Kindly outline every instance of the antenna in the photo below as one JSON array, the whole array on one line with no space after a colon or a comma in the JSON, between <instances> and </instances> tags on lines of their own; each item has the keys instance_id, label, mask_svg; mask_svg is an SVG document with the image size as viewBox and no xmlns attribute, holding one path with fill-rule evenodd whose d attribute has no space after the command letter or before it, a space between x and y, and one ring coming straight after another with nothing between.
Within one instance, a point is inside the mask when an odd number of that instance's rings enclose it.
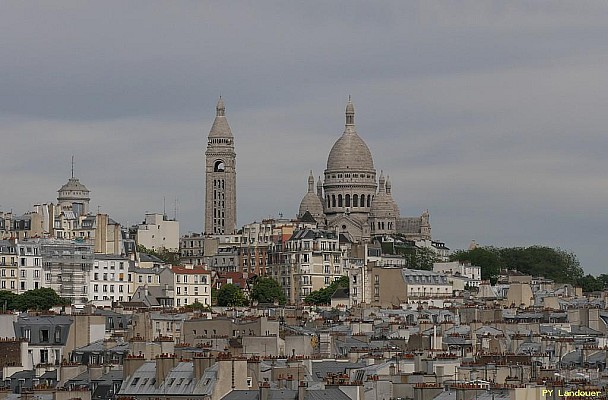
<instances>
[{"instance_id":1,"label":"antenna","mask_svg":"<svg viewBox=\"0 0 608 400\"><path fill-rule=\"evenodd\" d=\"M179 198L175 197L174 202L174 220L177 221L177 217L178 203L178 199Z\"/></svg>"},{"instance_id":2,"label":"antenna","mask_svg":"<svg viewBox=\"0 0 608 400\"><path fill-rule=\"evenodd\" d=\"M163 215L167 216L166 215L166 199L164 195L163 197Z\"/></svg>"},{"instance_id":3,"label":"antenna","mask_svg":"<svg viewBox=\"0 0 608 400\"><path fill-rule=\"evenodd\" d=\"M74 178L74 155L72 155L71 158L71 178Z\"/></svg>"}]
</instances>

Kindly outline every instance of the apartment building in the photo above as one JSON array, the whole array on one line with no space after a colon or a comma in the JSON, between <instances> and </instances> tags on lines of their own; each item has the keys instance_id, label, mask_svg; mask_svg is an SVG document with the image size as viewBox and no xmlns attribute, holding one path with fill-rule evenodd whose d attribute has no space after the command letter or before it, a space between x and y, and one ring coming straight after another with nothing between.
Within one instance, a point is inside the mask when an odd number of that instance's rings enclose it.
<instances>
[{"instance_id":1,"label":"apartment building","mask_svg":"<svg viewBox=\"0 0 608 400\"><path fill-rule=\"evenodd\" d=\"M286 244L289 263L289 268L282 270L278 276L280 283L285 278L289 278L287 287L289 294L288 300L293 303L302 303L305 297L314 291L322 289L341 277L344 273L342 262L342 252L340 245L339 236L336 232L310 228L304 228L294 232Z\"/></svg>"},{"instance_id":2,"label":"apartment building","mask_svg":"<svg viewBox=\"0 0 608 400\"><path fill-rule=\"evenodd\" d=\"M17 242L16 245L18 257L18 282L17 293L21 294L29 290L38 289L43 287L42 257L39 244L35 241L27 241L25 242Z\"/></svg>"},{"instance_id":3,"label":"apartment building","mask_svg":"<svg viewBox=\"0 0 608 400\"><path fill-rule=\"evenodd\" d=\"M95 306L109 306L116 301L126 301L129 299L130 289L128 279L128 274L130 262L128 259L120 256L101 254L95 254L92 268L89 275L89 287L90 299Z\"/></svg>"},{"instance_id":4,"label":"apartment building","mask_svg":"<svg viewBox=\"0 0 608 400\"><path fill-rule=\"evenodd\" d=\"M198 302L198 303L209 306L211 305L211 273L202 266L185 267L181 266L175 266L165 270L161 275L161 284L172 286L174 290L174 303L176 307L181 307Z\"/></svg>"}]
</instances>

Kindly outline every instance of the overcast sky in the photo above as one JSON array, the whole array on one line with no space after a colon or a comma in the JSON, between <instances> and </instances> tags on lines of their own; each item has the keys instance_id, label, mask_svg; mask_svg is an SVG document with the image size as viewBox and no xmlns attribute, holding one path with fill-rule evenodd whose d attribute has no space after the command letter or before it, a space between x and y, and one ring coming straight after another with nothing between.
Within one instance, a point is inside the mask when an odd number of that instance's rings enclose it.
<instances>
[{"instance_id":1,"label":"overcast sky","mask_svg":"<svg viewBox=\"0 0 608 400\"><path fill-rule=\"evenodd\" d=\"M433 237L453 249L466 248L472 239L484 245L507 246L547 245L575 252L587 273L605 273L608 238L608 134L608 5L605 1L537 2L495 1L415 1L349 2L220 1L38 2L4 1L0 6L0 210L26 213L36 203L56 201L57 191L70 177L70 156L75 155L75 175L91 190L92 206L125 225L142 222L145 212L162 212L164 199L168 216L177 215L183 233L203 231L204 152L219 93L224 99L237 150L238 225L273 216L294 216L307 187L308 171L322 175L332 145L344 131L344 108L350 94L355 105L357 130L373 152L375 167L391 177L393 193L403 216L414 216L430 210Z\"/></svg>"}]
</instances>

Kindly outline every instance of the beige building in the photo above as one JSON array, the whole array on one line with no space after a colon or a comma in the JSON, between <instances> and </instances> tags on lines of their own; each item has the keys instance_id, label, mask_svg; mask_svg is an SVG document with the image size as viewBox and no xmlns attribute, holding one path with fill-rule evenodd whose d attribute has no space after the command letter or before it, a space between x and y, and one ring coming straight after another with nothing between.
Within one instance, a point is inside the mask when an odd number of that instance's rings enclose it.
<instances>
[{"instance_id":1,"label":"beige building","mask_svg":"<svg viewBox=\"0 0 608 400\"><path fill-rule=\"evenodd\" d=\"M179 222L174 220L168 219L166 215L155 213L147 213L143 222L137 227L137 236L136 240L138 245L142 245L149 249L156 250L165 249L171 252L179 252Z\"/></svg>"},{"instance_id":2,"label":"beige building","mask_svg":"<svg viewBox=\"0 0 608 400\"><path fill-rule=\"evenodd\" d=\"M475 266L468 263L462 263L458 261L451 262L433 263L433 271L444 274L465 279L469 286L479 287L481 280L481 267Z\"/></svg>"},{"instance_id":3,"label":"beige building","mask_svg":"<svg viewBox=\"0 0 608 400\"><path fill-rule=\"evenodd\" d=\"M225 115L225 105L220 96L216 109L216 116L208 137L207 149L205 153L206 161L205 177L206 181L205 206L205 233L210 234L232 234L236 232L236 155L234 147L234 138Z\"/></svg>"},{"instance_id":4,"label":"beige building","mask_svg":"<svg viewBox=\"0 0 608 400\"><path fill-rule=\"evenodd\" d=\"M289 261L289 268L279 275L279 282L283 281L284 275L289 278L290 285L284 287L289 294L288 298L290 303L302 303L305 297L314 291L324 288L345 274L342 267L342 252L339 241L339 235L331 231L306 228L295 231L286 244L286 249Z\"/></svg>"},{"instance_id":5,"label":"beige building","mask_svg":"<svg viewBox=\"0 0 608 400\"><path fill-rule=\"evenodd\" d=\"M447 299L453 296L453 287L445 275L430 271L418 270L396 267L385 267L375 266L373 262L365 266L361 263L350 262L348 270L350 285L351 304L364 303L382 307L388 307Z\"/></svg>"}]
</instances>

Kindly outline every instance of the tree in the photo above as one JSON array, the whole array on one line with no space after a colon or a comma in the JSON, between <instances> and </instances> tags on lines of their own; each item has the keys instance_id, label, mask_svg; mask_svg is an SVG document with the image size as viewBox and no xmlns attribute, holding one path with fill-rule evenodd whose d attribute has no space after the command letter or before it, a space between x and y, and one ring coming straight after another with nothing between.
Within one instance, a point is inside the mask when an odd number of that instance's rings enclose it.
<instances>
[{"instance_id":1,"label":"tree","mask_svg":"<svg viewBox=\"0 0 608 400\"><path fill-rule=\"evenodd\" d=\"M589 274L585 276L580 278L577 283L582 289L584 293L585 292L601 291L604 289L604 285L602 281Z\"/></svg>"},{"instance_id":2,"label":"tree","mask_svg":"<svg viewBox=\"0 0 608 400\"><path fill-rule=\"evenodd\" d=\"M436 262L436 254L432 249L420 247L422 248L417 247L410 251L402 253L406 260L406 266L411 269L432 271L434 262Z\"/></svg>"},{"instance_id":3,"label":"tree","mask_svg":"<svg viewBox=\"0 0 608 400\"><path fill-rule=\"evenodd\" d=\"M277 301L281 304L286 304L286 298L283 290L280 284L274 279L266 277L261 277L254 280L250 293L250 299L259 303L273 303Z\"/></svg>"},{"instance_id":4,"label":"tree","mask_svg":"<svg viewBox=\"0 0 608 400\"><path fill-rule=\"evenodd\" d=\"M323 305L331 303L331 298L336 291L340 288L349 289L349 278L346 276L342 276L337 280L333 282L325 288L315 291L311 292L303 301L308 304Z\"/></svg>"},{"instance_id":5,"label":"tree","mask_svg":"<svg viewBox=\"0 0 608 400\"><path fill-rule=\"evenodd\" d=\"M48 310L55 306L68 305L69 301L60 297L52 288L40 288L25 292L17 297L15 304L15 308L21 311L35 310L39 311Z\"/></svg>"},{"instance_id":6,"label":"tree","mask_svg":"<svg viewBox=\"0 0 608 400\"><path fill-rule=\"evenodd\" d=\"M217 304L220 306L227 306L234 307L243 306L247 305L247 300L244 295L241 289L237 286L233 284L229 283L222 286L217 292Z\"/></svg>"},{"instance_id":7,"label":"tree","mask_svg":"<svg viewBox=\"0 0 608 400\"><path fill-rule=\"evenodd\" d=\"M13 310L17 308L16 305L17 299L20 296L10 291L5 290L1 290L3 291L0 291L0 308L4 311Z\"/></svg>"},{"instance_id":8,"label":"tree","mask_svg":"<svg viewBox=\"0 0 608 400\"><path fill-rule=\"evenodd\" d=\"M485 247L479 247L472 250L455 252L450 258L454 261L467 261L474 265L481 267L482 279L490 279L494 284L498 275L503 268L514 269L522 273L534 276L543 276L561 283L576 283L582 278L584 274L577 257L573 254L560 249L556 249L544 246L531 246L529 247L513 247L507 248Z\"/></svg>"},{"instance_id":9,"label":"tree","mask_svg":"<svg viewBox=\"0 0 608 400\"><path fill-rule=\"evenodd\" d=\"M481 267L481 278L484 280L490 280L492 284L496 283L502 265L499 252L499 249L492 247L478 247L469 251L461 250L456 252L450 256L450 260L454 261L467 262L473 265Z\"/></svg>"},{"instance_id":10,"label":"tree","mask_svg":"<svg viewBox=\"0 0 608 400\"><path fill-rule=\"evenodd\" d=\"M608 287L608 274L601 274L596 278L602 283L604 289Z\"/></svg>"},{"instance_id":11,"label":"tree","mask_svg":"<svg viewBox=\"0 0 608 400\"><path fill-rule=\"evenodd\" d=\"M178 252L171 252L164 248L164 247L157 250L149 249L142 245L137 245L137 252L144 253L149 255L154 256L160 259L166 263L173 265L180 265L179 254Z\"/></svg>"},{"instance_id":12,"label":"tree","mask_svg":"<svg viewBox=\"0 0 608 400\"><path fill-rule=\"evenodd\" d=\"M184 308L190 311L211 311L211 307L207 305L205 305L197 301L193 302L195 303L187 304Z\"/></svg>"}]
</instances>

